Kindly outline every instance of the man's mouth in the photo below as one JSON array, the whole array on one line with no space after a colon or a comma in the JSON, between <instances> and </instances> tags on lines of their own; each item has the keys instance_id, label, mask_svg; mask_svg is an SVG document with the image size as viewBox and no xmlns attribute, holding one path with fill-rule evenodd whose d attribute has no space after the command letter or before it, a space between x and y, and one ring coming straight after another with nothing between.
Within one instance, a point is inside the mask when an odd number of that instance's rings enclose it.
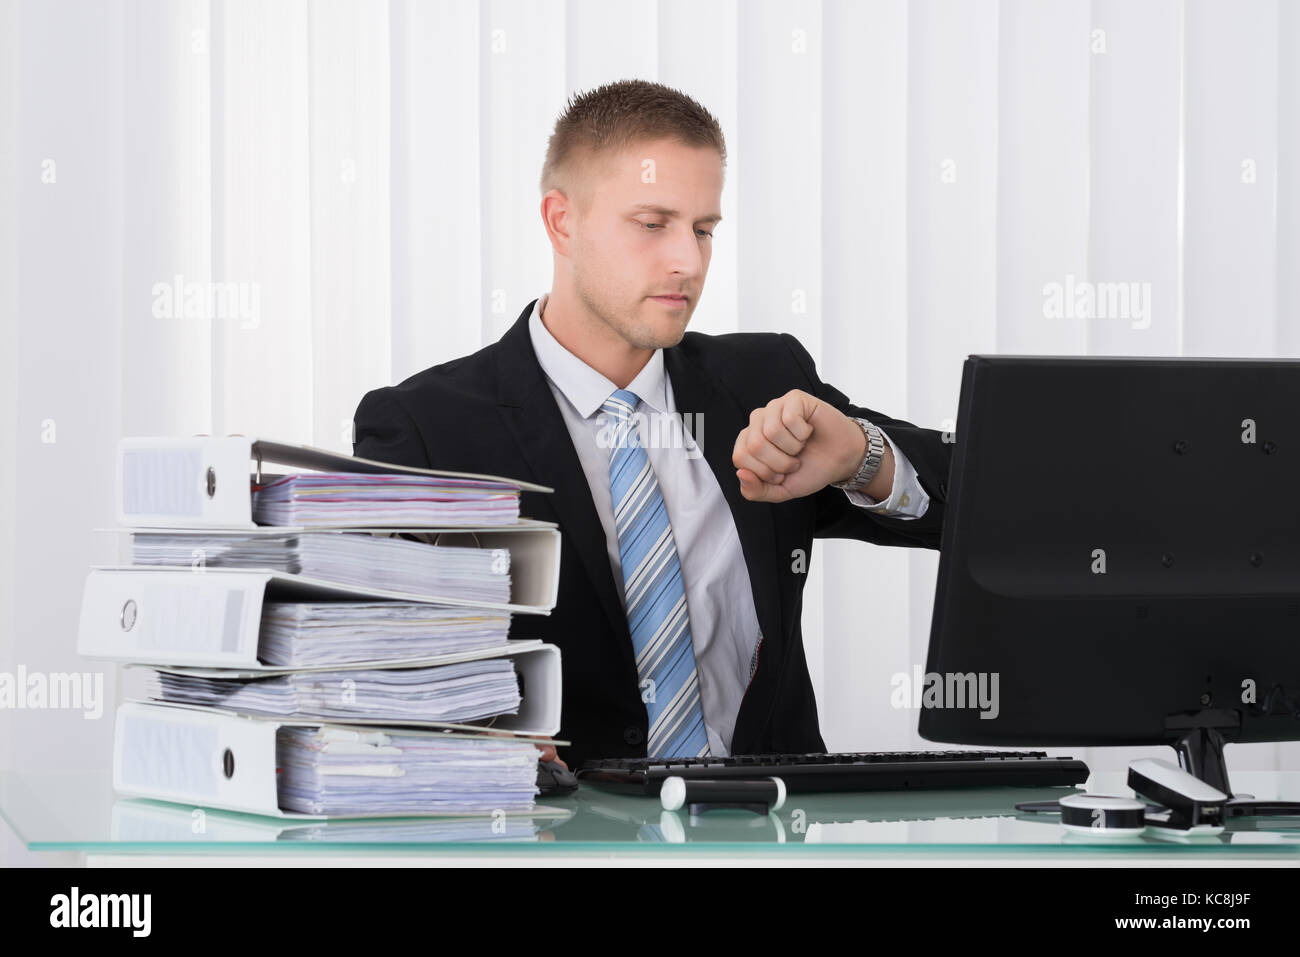
<instances>
[{"instance_id":1,"label":"man's mouth","mask_svg":"<svg viewBox=\"0 0 1300 957\"><path fill-rule=\"evenodd\" d=\"M668 294L670 295L656 296L649 297L655 300L671 307L680 308L686 305L688 300L685 295L679 295Z\"/></svg>"}]
</instances>

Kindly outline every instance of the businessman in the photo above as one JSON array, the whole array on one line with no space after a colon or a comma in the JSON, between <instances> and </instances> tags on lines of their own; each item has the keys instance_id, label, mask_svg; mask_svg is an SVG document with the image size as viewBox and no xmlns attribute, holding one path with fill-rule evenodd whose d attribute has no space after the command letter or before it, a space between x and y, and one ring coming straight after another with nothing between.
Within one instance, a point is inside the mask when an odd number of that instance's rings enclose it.
<instances>
[{"instance_id":1,"label":"businessman","mask_svg":"<svg viewBox=\"0 0 1300 957\"><path fill-rule=\"evenodd\" d=\"M572 98L551 136L541 178L541 217L554 253L551 289L527 305L498 343L364 395L355 414L355 455L398 464L514 476L555 488L553 494L523 493L522 514L557 522L562 532L559 597L551 616L514 616L510 637L543 639L561 648L564 688L559 757L572 766L596 757L825 751L801 635L802 593L815 537L853 538L877 544L938 548L952 447L938 433L857 405L819 378L809 353L789 334L743 333L715 336L685 331L702 293L720 213L726 151L718 121L693 99L654 82L620 81ZM886 599L867 590L861 614L832 640L857 641L874 603Z\"/></svg>"}]
</instances>

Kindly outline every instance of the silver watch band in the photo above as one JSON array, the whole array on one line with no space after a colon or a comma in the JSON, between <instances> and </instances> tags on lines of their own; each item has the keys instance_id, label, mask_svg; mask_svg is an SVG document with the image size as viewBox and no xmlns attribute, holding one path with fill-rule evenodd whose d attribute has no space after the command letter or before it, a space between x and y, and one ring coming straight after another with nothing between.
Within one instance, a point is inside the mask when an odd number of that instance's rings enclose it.
<instances>
[{"instance_id":1,"label":"silver watch band","mask_svg":"<svg viewBox=\"0 0 1300 957\"><path fill-rule=\"evenodd\" d=\"M867 441L867 450L863 461L855 474L848 481L840 483L831 483L834 487L849 491L859 491L871 483L879 469L883 459L884 447L883 437L879 429L866 419L853 418L863 431Z\"/></svg>"}]
</instances>

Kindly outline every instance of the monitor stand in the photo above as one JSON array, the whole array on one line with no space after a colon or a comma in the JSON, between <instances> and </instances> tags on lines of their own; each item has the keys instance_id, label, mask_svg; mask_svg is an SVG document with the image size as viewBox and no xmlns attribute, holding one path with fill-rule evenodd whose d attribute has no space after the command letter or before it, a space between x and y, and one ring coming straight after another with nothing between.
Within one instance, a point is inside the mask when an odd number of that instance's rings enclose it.
<instances>
[{"instance_id":1,"label":"monitor stand","mask_svg":"<svg viewBox=\"0 0 1300 957\"><path fill-rule=\"evenodd\" d=\"M1201 726L1190 728L1172 744L1177 753L1179 765L1184 770L1230 797L1225 807L1225 818L1249 816L1300 816L1300 802L1286 801L1256 801L1249 795L1235 795L1230 786L1224 752L1225 738L1215 727Z\"/></svg>"}]
</instances>

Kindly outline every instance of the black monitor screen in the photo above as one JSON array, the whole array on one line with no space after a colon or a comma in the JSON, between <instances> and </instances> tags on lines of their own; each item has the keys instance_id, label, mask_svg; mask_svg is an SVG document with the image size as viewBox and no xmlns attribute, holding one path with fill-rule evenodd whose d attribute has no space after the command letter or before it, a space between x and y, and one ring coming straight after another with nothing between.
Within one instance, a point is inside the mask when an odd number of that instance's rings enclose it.
<instances>
[{"instance_id":1,"label":"black monitor screen","mask_svg":"<svg viewBox=\"0 0 1300 957\"><path fill-rule=\"evenodd\" d=\"M1300 740L1300 360L971 356L964 366L956 441L932 622L920 734L931 741L1008 745L1141 745L1171 743L1192 728L1213 728L1228 742Z\"/></svg>"}]
</instances>

